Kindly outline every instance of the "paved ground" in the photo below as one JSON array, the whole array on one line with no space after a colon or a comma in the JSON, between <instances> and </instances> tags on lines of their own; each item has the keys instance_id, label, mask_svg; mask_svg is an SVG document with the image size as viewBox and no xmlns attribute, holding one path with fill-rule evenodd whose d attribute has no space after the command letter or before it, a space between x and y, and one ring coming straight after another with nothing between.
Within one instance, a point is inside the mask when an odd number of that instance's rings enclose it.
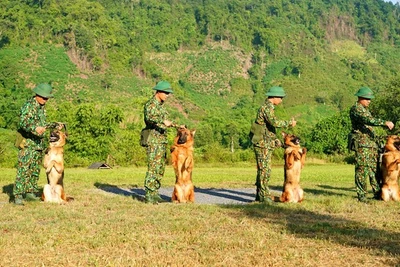
<instances>
[{"instance_id":1,"label":"paved ground","mask_svg":"<svg viewBox=\"0 0 400 267\"><path fill-rule=\"evenodd\" d=\"M202 204L244 204L249 203L254 201L255 197L255 187L253 188L227 189L205 188L195 188L195 203ZM144 188L124 188L120 187L103 185L98 187L100 189L106 192L131 196L136 199L143 200L145 193ZM173 187L162 187L159 191L162 198L167 201L171 201L171 196L173 191ZM279 195L280 192L272 190L272 195Z\"/></svg>"}]
</instances>

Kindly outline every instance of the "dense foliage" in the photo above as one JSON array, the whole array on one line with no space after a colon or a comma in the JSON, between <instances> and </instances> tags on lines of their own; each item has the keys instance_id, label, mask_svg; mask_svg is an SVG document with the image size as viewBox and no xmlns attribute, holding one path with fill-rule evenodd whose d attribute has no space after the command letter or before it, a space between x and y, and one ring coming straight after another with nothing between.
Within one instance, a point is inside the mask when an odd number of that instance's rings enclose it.
<instances>
[{"instance_id":1,"label":"dense foliage","mask_svg":"<svg viewBox=\"0 0 400 267\"><path fill-rule=\"evenodd\" d=\"M173 119L197 129L196 138L197 157L205 161L236 161L253 159L247 134L258 107L264 100L265 89L273 85L282 85L288 93L283 106L277 108L278 117L285 119L295 116L299 122L295 132L303 137L311 152L329 154L345 154L342 139L347 126L344 113L354 101L354 92L362 85L368 85L380 95L373 110L376 114L397 122L397 108L387 109L388 104L397 107L396 97L400 84L396 78L400 57L399 6L379 0L317 0L311 1L289 0L221 0L209 1L177 0L147 1L83 0L64 1L56 0L2 0L0 6L0 127L10 131L15 130L19 107L31 94L30 90L39 82L51 82L56 92L55 101L48 102L50 119L68 122L70 137L67 160L72 164L85 164L90 161L114 158L117 164L144 164L143 150L137 145L138 134L142 126L142 105L152 94L151 86L161 79L171 80L175 91L174 96L167 104ZM4 151L4 137L0 142Z\"/></svg>"}]
</instances>

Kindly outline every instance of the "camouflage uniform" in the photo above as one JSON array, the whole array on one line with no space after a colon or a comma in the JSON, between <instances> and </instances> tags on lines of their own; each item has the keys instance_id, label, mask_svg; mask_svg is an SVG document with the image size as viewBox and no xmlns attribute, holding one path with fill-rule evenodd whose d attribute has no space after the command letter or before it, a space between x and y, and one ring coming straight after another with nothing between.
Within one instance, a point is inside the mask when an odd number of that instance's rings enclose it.
<instances>
[{"instance_id":1,"label":"camouflage uniform","mask_svg":"<svg viewBox=\"0 0 400 267\"><path fill-rule=\"evenodd\" d=\"M380 185L376 177L377 166L378 162L378 146L375 140L375 136L373 128L371 126L385 126L385 120L374 118L367 108L357 102L356 104L351 107L350 112L350 120L351 118L353 137L356 143L355 154L355 182L357 195L360 200L365 199L367 192L367 179L369 179L375 197L379 197Z\"/></svg>"},{"instance_id":2,"label":"camouflage uniform","mask_svg":"<svg viewBox=\"0 0 400 267\"><path fill-rule=\"evenodd\" d=\"M24 104L20 111L20 118L18 126L18 131L22 136L25 139L19 149L17 172L15 184L13 190L13 195L16 197L22 197L23 194L28 193L32 193L36 194L38 191L38 181L43 157L46 146L44 135L39 135L35 130L38 126L46 127L46 112L44 106L40 105L33 97Z\"/></svg>"},{"instance_id":3,"label":"camouflage uniform","mask_svg":"<svg viewBox=\"0 0 400 267\"><path fill-rule=\"evenodd\" d=\"M259 125L263 125L264 131L262 138L254 142L253 138L253 145L256 158L257 164L256 193L256 201L264 202L266 198L272 197L268 186L270 178L271 172L271 160L273 151L276 146L276 129L281 127L286 128L292 123L289 121L278 120L275 115L274 110L274 105L270 101L266 100L264 104L258 111L255 123Z\"/></svg>"},{"instance_id":4,"label":"camouflage uniform","mask_svg":"<svg viewBox=\"0 0 400 267\"><path fill-rule=\"evenodd\" d=\"M146 192L146 197L159 197L158 193L165 170L166 152L167 142L168 144L167 135L167 126L165 126L163 122L167 120L168 114L162 102L159 102L154 95L144 106L144 118L147 129L152 129L148 146L146 147L147 151L148 169L146 175L144 184Z\"/></svg>"}]
</instances>

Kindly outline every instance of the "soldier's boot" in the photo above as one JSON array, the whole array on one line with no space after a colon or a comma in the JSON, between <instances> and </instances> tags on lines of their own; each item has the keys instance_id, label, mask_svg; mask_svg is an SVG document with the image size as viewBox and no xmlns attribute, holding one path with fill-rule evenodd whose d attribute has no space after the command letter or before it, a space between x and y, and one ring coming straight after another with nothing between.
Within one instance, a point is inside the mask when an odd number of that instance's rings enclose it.
<instances>
[{"instance_id":1,"label":"soldier's boot","mask_svg":"<svg viewBox=\"0 0 400 267\"><path fill-rule=\"evenodd\" d=\"M364 203L369 203L370 201L365 197L367 196L358 196L358 201Z\"/></svg>"},{"instance_id":2,"label":"soldier's boot","mask_svg":"<svg viewBox=\"0 0 400 267\"><path fill-rule=\"evenodd\" d=\"M35 193L29 192L30 193L26 193L26 198L25 196L26 201L40 201L40 198L35 195Z\"/></svg>"},{"instance_id":3,"label":"soldier's boot","mask_svg":"<svg viewBox=\"0 0 400 267\"><path fill-rule=\"evenodd\" d=\"M153 199L159 203L167 202L159 195L158 191L154 191L152 197Z\"/></svg>"},{"instance_id":4,"label":"soldier's boot","mask_svg":"<svg viewBox=\"0 0 400 267\"><path fill-rule=\"evenodd\" d=\"M15 195L14 202L15 205L19 205L23 206L24 205L23 200L23 199L22 195Z\"/></svg>"},{"instance_id":5,"label":"soldier's boot","mask_svg":"<svg viewBox=\"0 0 400 267\"><path fill-rule=\"evenodd\" d=\"M259 191L260 191L258 187L256 190L256 196L255 201L258 202L262 202L262 199L261 199Z\"/></svg>"},{"instance_id":6,"label":"soldier's boot","mask_svg":"<svg viewBox=\"0 0 400 267\"><path fill-rule=\"evenodd\" d=\"M379 190L375 192L374 193L374 197L372 197L376 200L382 200L381 193L383 191Z\"/></svg>"},{"instance_id":7,"label":"soldier's boot","mask_svg":"<svg viewBox=\"0 0 400 267\"><path fill-rule=\"evenodd\" d=\"M147 191L145 197L144 202L145 200L145 203L153 204L157 204L158 202L153 198L153 194L151 192Z\"/></svg>"}]
</instances>

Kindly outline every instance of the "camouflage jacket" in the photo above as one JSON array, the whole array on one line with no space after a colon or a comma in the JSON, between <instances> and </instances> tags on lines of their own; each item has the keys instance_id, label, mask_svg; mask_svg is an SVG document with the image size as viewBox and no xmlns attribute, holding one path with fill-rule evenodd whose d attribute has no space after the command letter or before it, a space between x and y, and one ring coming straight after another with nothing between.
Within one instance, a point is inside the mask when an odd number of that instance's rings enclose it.
<instances>
[{"instance_id":1,"label":"camouflage jacket","mask_svg":"<svg viewBox=\"0 0 400 267\"><path fill-rule=\"evenodd\" d=\"M163 122L168 119L169 114L161 102L160 102L153 96L144 106L144 119L147 129L152 129L150 139L150 144L155 144L159 143L163 144L168 143L167 136L167 126Z\"/></svg>"},{"instance_id":2,"label":"camouflage jacket","mask_svg":"<svg viewBox=\"0 0 400 267\"><path fill-rule=\"evenodd\" d=\"M275 147L275 139L277 139L276 132L276 128L285 128L290 125L290 121L279 120L276 118L274 110L275 106L267 99L263 105L259 109L255 120L255 124L262 125L264 126L264 131L263 138L253 143L256 147L269 148Z\"/></svg>"},{"instance_id":3,"label":"camouflage jacket","mask_svg":"<svg viewBox=\"0 0 400 267\"><path fill-rule=\"evenodd\" d=\"M32 97L23 105L20 111L20 115L18 125L18 131L25 139L24 146L39 150L43 150L47 147L47 143L45 141L45 134L39 135L36 131L37 127L47 127L46 118L46 112L45 107L41 105L36 101L35 97Z\"/></svg>"},{"instance_id":4,"label":"camouflage jacket","mask_svg":"<svg viewBox=\"0 0 400 267\"><path fill-rule=\"evenodd\" d=\"M350 116L352 127L353 138L357 142L359 147L372 147L377 148L376 137L372 126L385 126L385 120L374 118L370 112L367 107L365 107L357 102L351 107L350 112Z\"/></svg>"}]
</instances>

